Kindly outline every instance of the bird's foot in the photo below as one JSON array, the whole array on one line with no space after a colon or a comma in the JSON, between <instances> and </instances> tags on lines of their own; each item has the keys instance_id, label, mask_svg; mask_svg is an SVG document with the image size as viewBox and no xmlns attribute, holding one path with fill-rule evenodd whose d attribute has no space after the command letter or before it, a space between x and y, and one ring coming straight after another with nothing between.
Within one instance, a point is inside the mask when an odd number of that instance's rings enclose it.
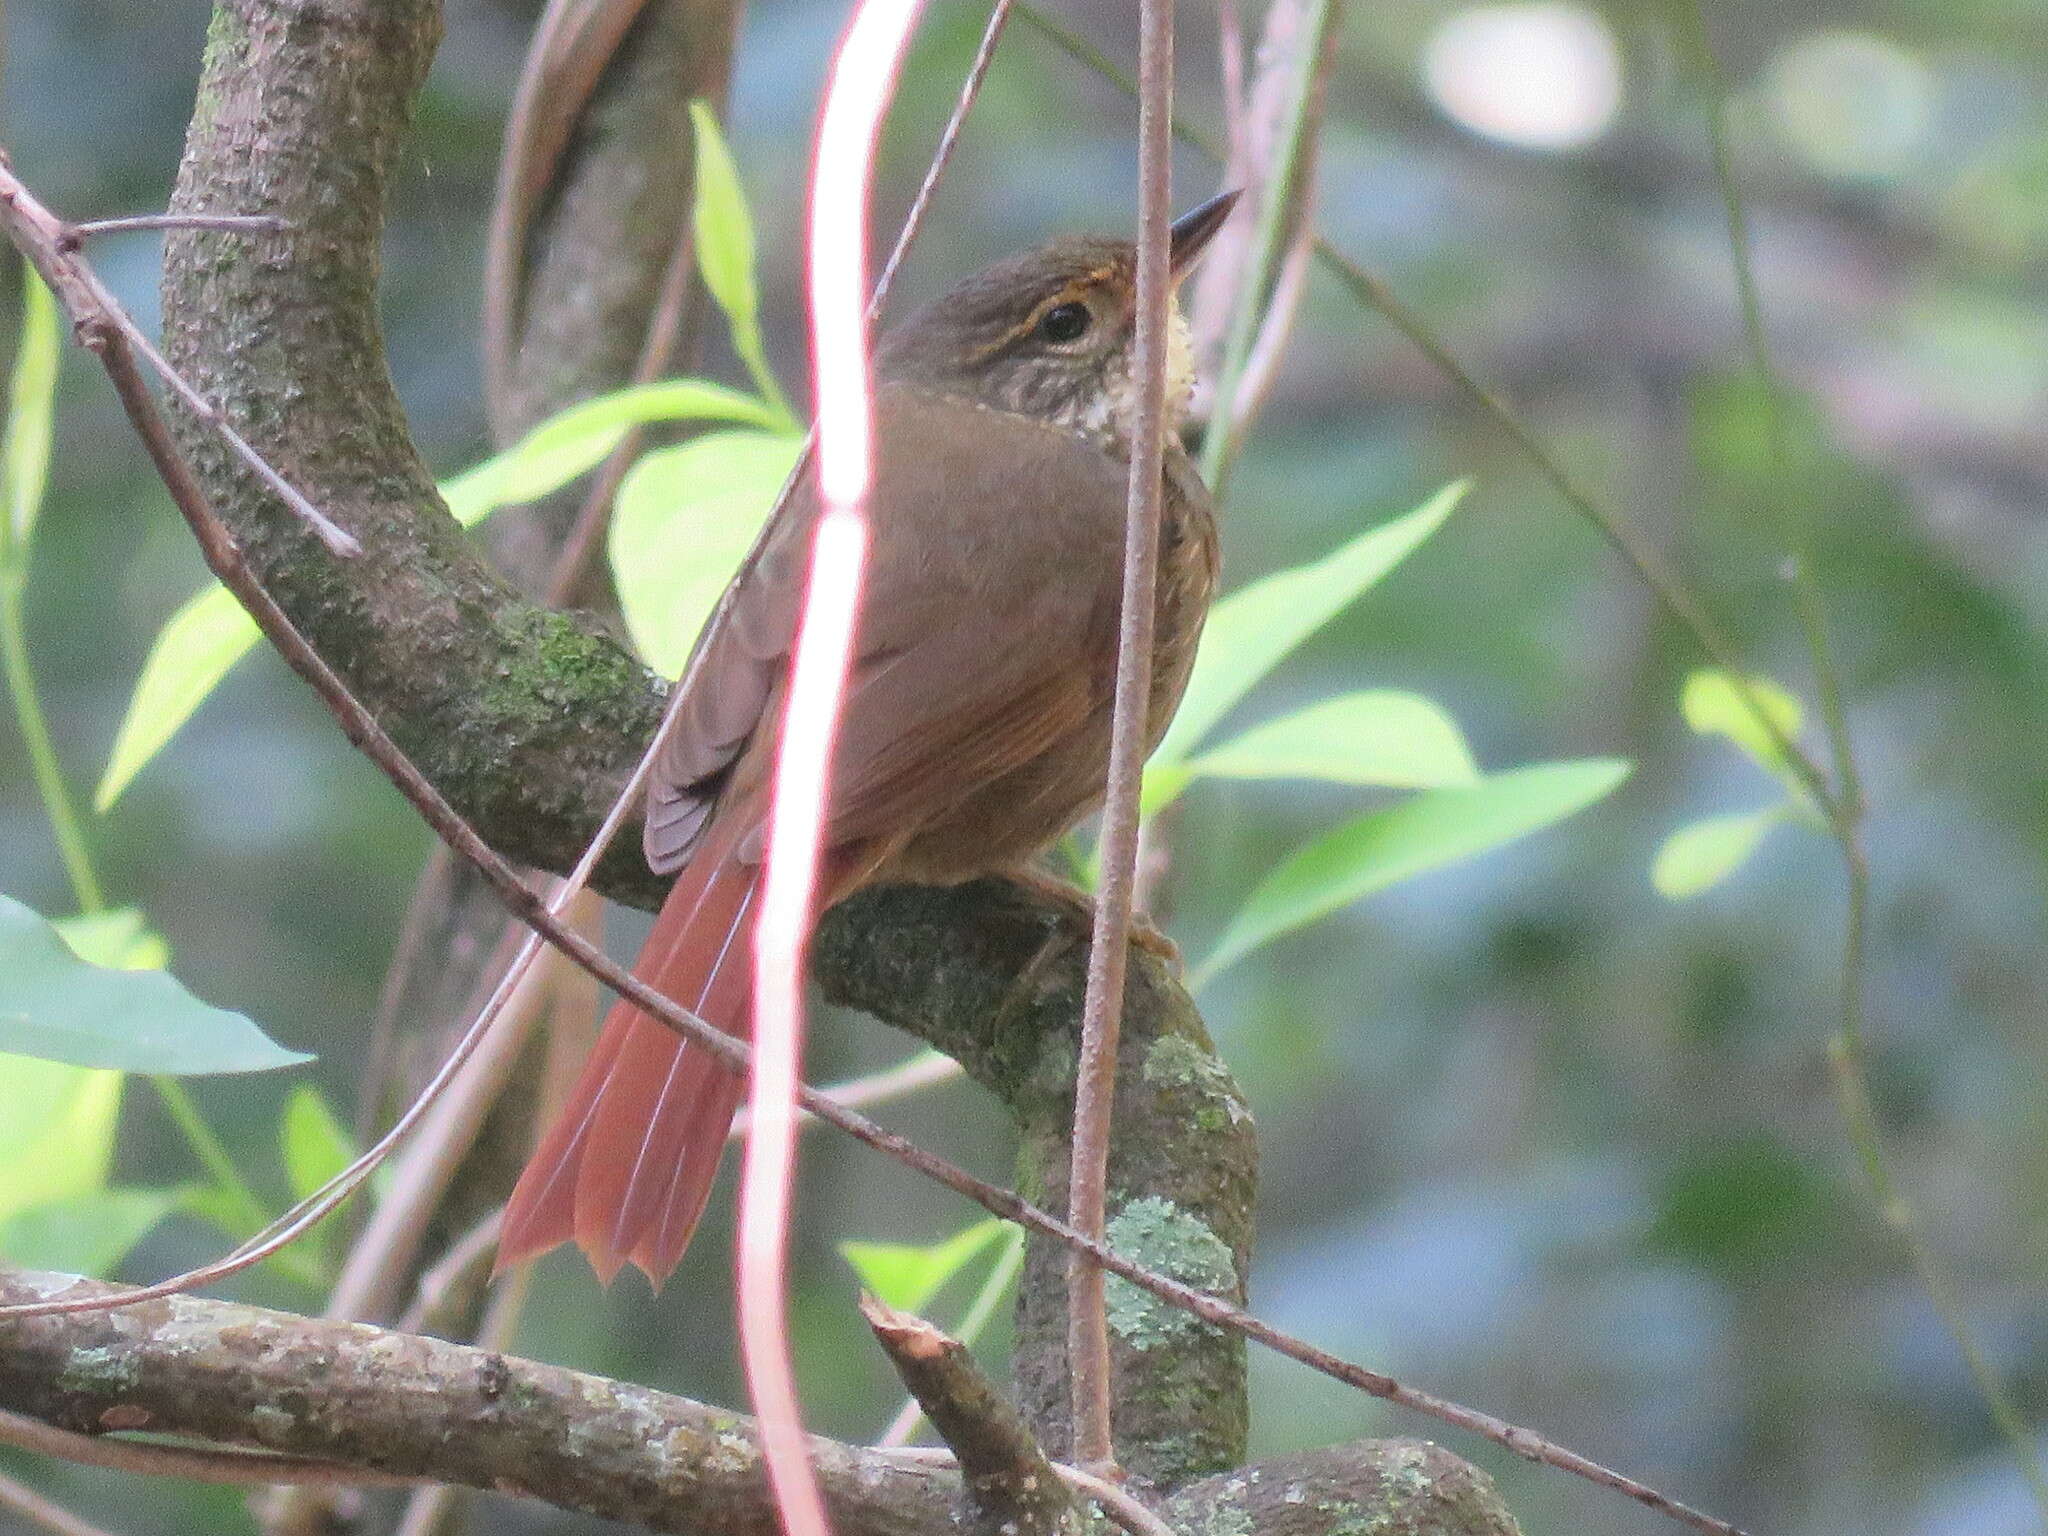
<instances>
[{"instance_id":1,"label":"bird's foot","mask_svg":"<svg viewBox=\"0 0 2048 1536\"><path fill-rule=\"evenodd\" d=\"M1028 867L1009 872L1007 878L1041 900L1059 909L1062 919L1077 928L1084 943L1092 937L1096 911L1096 898L1076 885L1039 868ZM1179 947L1141 913L1133 912L1129 932L1130 942L1165 962L1176 977L1184 973L1184 964Z\"/></svg>"}]
</instances>

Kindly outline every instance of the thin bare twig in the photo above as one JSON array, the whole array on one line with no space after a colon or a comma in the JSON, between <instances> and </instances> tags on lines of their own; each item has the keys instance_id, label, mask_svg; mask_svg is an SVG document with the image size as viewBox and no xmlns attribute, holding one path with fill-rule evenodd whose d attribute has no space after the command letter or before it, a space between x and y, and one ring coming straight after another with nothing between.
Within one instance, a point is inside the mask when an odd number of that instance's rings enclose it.
<instances>
[{"instance_id":1,"label":"thin bare twig","mask_svg":"<svg viewBox=\"0 0 2048 1536\"><path fill-rule=\"evenodd\" d=\"M0 1443L69 1462L153 1477L171 1477L232 1486L312 1485L388 1487L414 1487L422 1480L317 1459L244 1450L173 1445L158 1442L124 1440L71 1432L22 1414L0 1409Z\"/></svg>"},{"instance_id":2,"label":"thin bare twig","mask_svg":"<svg viewBox=\"0 0 2048 1536\"><path fill-rule=\"evenodd\" d=\"M1151 685L1166 422L1164 399L1168 313L1172 300L1169 266L1173 0L1143 0L1140 13L1139 209L1137 249L1137 314L1132 375L1138 390L1130 437L1119 643L1097 897L1083 1011L1069 1186L1069 1222L1099 1242L1105 1226L1108 1155L1137 854L1139 803ZM1111 1375L1104 1274L1082 1254L1072 1253L1068 1269L1068 1333L1073 1459L1082 1466L1112 1464Z\"/></svg>"},{"instance_id":3,"label":"thin bare twig","mask_svg":"<svg viewBox=\"0 0 2048 1536\"><path fill-rule=\"evenodd\" d=\"M187 409L209 425L243 463L277 494L335 555L346 558L361 553L361 545L294 487L227 422L224 416L175 370L109 292L88 263L79 258L76 226L68 225L27 194L0 151L0 203L5 205L7 220L18 236L33 228L33 248L17 239L70 316L94 312L102 324L119 333L125 345L140 357Z\"/></svg>"},{"instance_id":4,"label":"thin bare twig","mask_svg":"<svg viewBox=\"0 0 2048 1536\"><path fill-rule=\"evenodd\" d=\"M817 1089L821 1096L845 1108L866 1108L899 1100L964 1076L964 1070L955 1059L935 1050L925 1050L891 1067ZM751 1121L744 1107L735 1117L728 1140L739 1141L748 1134ZM806 1111L799 1119L800 1129L818 1124L817 1117Z\"/></svg>"},{"instance_id":5,"label":"thin bare twig","mask_svg":"<svg viewBox=\"0 0 2048 1536\"><path fill-rule=\"evenodd\" d=\"M966 118L985 80L1016 0L995 0L977 49L903 225L902 231L878 278L869 310L870 321L877 319L915 235L921 229L939 183L954 154Z\"/></svg>"},{"instance_id":6,"label":"thin bare twig","mask_svg":"<svg viewBox=\"0 0 2048 1536\"><path fill-rule=\"evenodd\" d=\"M142 231L200 230L233 233L281 233L288 228L287 221L276 215L250 214L160 213L82 221L70 226L70 234L77 242L100 236Z\"/></svg>"}]
</instances>

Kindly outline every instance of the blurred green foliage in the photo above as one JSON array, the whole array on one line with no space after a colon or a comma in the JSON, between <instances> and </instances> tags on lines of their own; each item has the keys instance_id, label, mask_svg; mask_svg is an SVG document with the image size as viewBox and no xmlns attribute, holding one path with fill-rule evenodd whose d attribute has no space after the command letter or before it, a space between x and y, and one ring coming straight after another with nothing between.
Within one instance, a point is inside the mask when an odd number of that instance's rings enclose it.
<instances>
[{"instance_id":1,"label":"blurred green foliage","mask_svg":"<svg viewBox=\"0 0 2048 1536\"><path fill-rule=\"evenodd\" d=\"M1678 700L1699 659L1511 450L1384 326L1320 280L1224 508L1229 586L1325 557L1383 511L1469 476L1469 500L1369 601L1334 618L1271 675L1261 718L1374 688L1440 700L1482 765L1613 756L1639 765L1616 795L1537 841L1400 887L1248 955L1204 992L1204 1009L1260 1120L1264 1162L1255 1304L1284 1327L1551 1434L1755 1528L1814 1536L2000 1536L2039 1525L1953 1350L1860 1185L1830 1095L1824 1051L1838 990L1839 878L1820 838L1774 835L1714 888L1679 906L1654 894L1651 862L1674 828L1759 807L1774 789L1751 760L1686 725ZM1750 197L1763 308L1791 395L1786 487L1748 374L1697 92L1656 0L1600 8L1620 69L1614 121L1576 149L1521 148L1468 131L1433 96L1425 64L1457 4L1411 0L1347 13L1318 197L1324 228L1391 282L1574 469L1675 557L1761 674L1812 700L1767 500L1786 491L1809 519L1872 804L1871 1073L1900 1178L2031 1419L2048 1391L2048 1051L2044 1046L2048 695L2048 456L2048 14L2037 0L1842 0L1821 12L1736 0L1706 18L1732 85L1735 166ZM345 1103L351 1064L425 834L272 657L256 655L92 829L103 881L158 921L188 983L323 1057L313 1075ZM56 447L25 612L61 763L79 785L104 762L151 639L203 573L99 381L77 366L60 378ZM480 227L528 5L461 0L423 106L389 242L385 304L396 372L431 460L450 475L488 456L473 345ZM31 2L8 9L7 141L20 173L74 217L153 210L167 189L206 19L200 0ZM1052 229L1128 227L1133 128L1127 102L1021 27L1005 46L904 285L905 302ZM898 1399L852 1312L840 1240L931 1244L971 1219L955 1200L821 1138L806 1146L798 1354L821 1431L873 1435ZM544 1265L522 1349L736 1402L718 1215L663 1298L596 1289L571 1260ZM808 120L835 13L780 0L750 10L735 93L733 141L761 227L763 350L780 378L799 379L794 222ZM1192 954L1207 954L1258 879L1357 807L1355 787L1217 776L1190 785L1172 811L1159 917ZM975 7L933 6L887 149L882 216L904 205L980 26ZM1261 1449L1426 1426L1255 1355L1254 1429ZM47 913L72 904L25 762L0 746L0 861L10 894ZM234 1494L182 1489L143 1506L104 1474L33 1467L38 1483L126 1532L239 1528ZM289 1083L252 1079L194 1093L272 1209L291 1193L275 1144ZM1532 1532L1639 1533L1644 1517L1611 1496L1479 1451ZM956 1086L891 1111L893 1123L983 1172L1001 1175L1009 1139L987 1104ZM172 1121L138 1094L111 1154L116 1183L187 1157ZM1217 125L1210 8L1183 6L1183 108ZM215 1229L177 1216L154 1227L130 1263L159 1274L216 1250ZM153 313L154 243L126 236L95 249L110 282L146 318ZM820 1032L812 1067L827 1076L878 1064L900 1048L860 1021ZM1127 61L1115 10L1071 0L1055 10ZM265 1272L241 1294L304 1307L309 1292ZM735 388L752 378L721 346L708 361ZM1178 163L1188 197L1212 185L1191 153ZM538 1529L533 1512L501 1505L499 1530Z\"/></svg>"}]
</instances>

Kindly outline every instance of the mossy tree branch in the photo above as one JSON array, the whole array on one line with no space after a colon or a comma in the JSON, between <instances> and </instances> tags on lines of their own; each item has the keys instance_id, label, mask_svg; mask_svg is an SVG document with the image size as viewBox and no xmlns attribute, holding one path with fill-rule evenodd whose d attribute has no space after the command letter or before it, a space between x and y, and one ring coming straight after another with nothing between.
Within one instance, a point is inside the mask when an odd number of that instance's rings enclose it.
<instances>
[{"instance_id":1,"label":"mossy tree branch","mask_svg":"<svg viewBox=\"0 0 2048 1536\"><path fill-rule=\"evenodd\" d=\"M780 1528L750 1419L688 1399L472 1347L349 1323L321 1322L240 1304L180 1296L124 1308L0 1323L0 1407L82 1435L141 1429L520 1496L661 1531L770 1536ZM1423 1536L1516 1536L1484 1477L1459 1460L1420 1442L1375 1442L1285 1458L1183 1488L1167 1510L1174 1529L1326 1536L1369 1528ZM812 1440L834 1528L844 1536L958 1536L963 1491L958 1473L925 1459ZM0 1274L0 1304L119 1289L63 1275Z\"/></svg>"}]
</instances>

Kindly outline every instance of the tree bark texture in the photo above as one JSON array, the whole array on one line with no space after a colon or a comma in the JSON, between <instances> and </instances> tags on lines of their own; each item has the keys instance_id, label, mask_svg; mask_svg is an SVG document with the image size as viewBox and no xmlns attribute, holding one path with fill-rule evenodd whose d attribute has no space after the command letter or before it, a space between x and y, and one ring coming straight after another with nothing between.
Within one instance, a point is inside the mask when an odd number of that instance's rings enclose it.
<instances>
[{"instance_id":1,"label":"tree bark texture","mask_svg":"<svg viewBox=\"0 0 2048 1536\"><path fill-rule=\"evenodd\" d=\"M0 1323L0 1407L90 1436L121 1429L193 1437L484 1489L669 1532L773 1536L780 1528L751 1419L685 1398L468 1346L195 1297L170 1297L118 1309ZM1485 1476L1439 1448L1417 1441L1382 1441L1301 1453L1198 1481L1180 1490L1163 1511L1176 1531L1286 1536L1518 1536ZM812 1438L812 1451L838 1536L958 1536L965 1509L959 1475L941 1464ZM120 1289L54 1274L0 1273L0 1305Z\"/></svg>"}]
</instances>

